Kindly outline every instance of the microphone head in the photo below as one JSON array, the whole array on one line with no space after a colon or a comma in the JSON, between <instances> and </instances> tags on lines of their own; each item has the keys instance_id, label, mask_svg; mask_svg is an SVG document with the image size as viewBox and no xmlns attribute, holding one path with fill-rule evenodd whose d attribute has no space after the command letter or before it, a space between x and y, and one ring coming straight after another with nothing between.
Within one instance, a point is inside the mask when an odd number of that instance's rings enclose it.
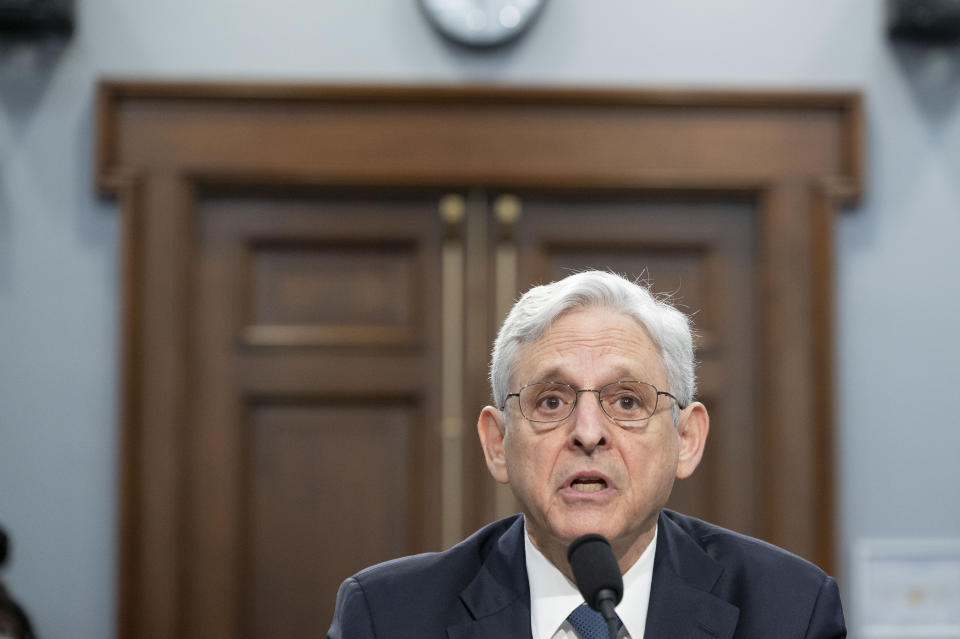
<instances>
[{"instance_id":1,"label":"microphone head","mask_svg":"<svg viewBox=\"0 0 960 639\"><path fill-rule=\"evenodd\" d=\"M595 610L600 611L600 596L603 590L612 591L615 597L614 605L619 603L623 594L623 581L618 564L607 539L600 534L586 534L574 540L568 548L567 557L572 569L577 586L587 604ZM604 597L609 597L609 593L604 593Z\"/></svg>"}]
</instances>

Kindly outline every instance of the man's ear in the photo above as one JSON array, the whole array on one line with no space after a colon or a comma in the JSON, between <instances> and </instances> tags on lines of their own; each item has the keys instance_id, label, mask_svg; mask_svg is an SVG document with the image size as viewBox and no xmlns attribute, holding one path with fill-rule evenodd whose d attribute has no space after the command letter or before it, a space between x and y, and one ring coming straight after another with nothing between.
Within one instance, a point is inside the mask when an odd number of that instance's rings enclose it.
<instances>
[{"instance_id":1,"label":"man's ear","mask_svg":"<svg viewBox=\"0 0 960 639\"><path fill-rule=\"evenodd\" d=\"M488 469L496 481L505 484L509 482L504 452L505 425L501 411L491 406L485 406L480 414L477 426L478 433Z\"/></svg>"},{"instance_id":2,"label":"man's ear","mask_svg":"<svg viewBox=\"0 0 960 639\"><path fill-rule=\"evenodd\" d=\"M693 402L682 411L679 422L676 427L680 445L676 478L683 479L692 475L702 458L709 429L709 416L705 407L700 402Z\"/></svg>"}]
</instances>

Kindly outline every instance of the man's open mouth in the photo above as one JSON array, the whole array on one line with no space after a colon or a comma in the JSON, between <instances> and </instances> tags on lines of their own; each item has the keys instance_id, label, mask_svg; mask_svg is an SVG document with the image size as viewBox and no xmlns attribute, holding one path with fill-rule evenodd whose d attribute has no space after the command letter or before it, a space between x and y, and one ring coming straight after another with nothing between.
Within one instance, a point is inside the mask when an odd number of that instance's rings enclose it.
<instances>
[{"instance_id":1,"label":"man's open mouth","mask_svg":"<svg viewBox=\"0 0 960 639\"><path fill-rule=\"evenodd\" d=\"M574 490L581 492L595 492L603 490L607 487L607 482L601 478L577 478L571 482L570 487Z\"/></svg>"}]
</instances>

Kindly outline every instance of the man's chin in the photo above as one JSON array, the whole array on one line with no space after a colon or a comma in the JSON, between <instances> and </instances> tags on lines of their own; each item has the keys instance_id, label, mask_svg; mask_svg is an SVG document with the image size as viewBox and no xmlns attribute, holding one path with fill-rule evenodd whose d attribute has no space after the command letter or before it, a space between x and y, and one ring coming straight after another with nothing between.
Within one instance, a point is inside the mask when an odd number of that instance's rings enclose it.
<instances>
[{"instance_id":1,"label":"man's chin","mask_svg":"<svg viewBox=\"0 0 960 639\"><path fill-rule=\"evenodd\" d=\"M574 519L560 522L553 528L554 536L567 545L577 538L586 534L599 534L609 539L618 538L623 532L619 527L612 524L609 517L595 516L581 516Z\"/></svg>"}]
</instances>

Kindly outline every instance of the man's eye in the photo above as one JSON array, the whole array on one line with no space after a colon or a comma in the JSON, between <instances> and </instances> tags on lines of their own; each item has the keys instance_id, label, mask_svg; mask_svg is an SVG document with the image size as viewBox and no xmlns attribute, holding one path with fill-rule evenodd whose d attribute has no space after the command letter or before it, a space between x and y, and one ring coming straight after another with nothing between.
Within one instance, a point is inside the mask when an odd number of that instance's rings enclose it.
<instances>
[{"instance_id":1,"label":"man's eye","mask_svg":"<svg viewBox=\"0 0 960 639\"><path fill-rule=\"evenodd\" d=\"M644 410L645 404L642 397L631 393L622 393L612 398L610 404L612 409L624 414L641 412Z\"/></svg>"},{"instance_id":2,"label":"man's eye","mask_svg":"<svg viewBox=\"0 0 960 639\"><path fill-rule=\"evenodd\" d=\"M561 398L557 396L548 396L540 399L538 403L538 407L542 409L549 410L556 410L560 408L562 404Z\"/></svg>"}]
</instances>

